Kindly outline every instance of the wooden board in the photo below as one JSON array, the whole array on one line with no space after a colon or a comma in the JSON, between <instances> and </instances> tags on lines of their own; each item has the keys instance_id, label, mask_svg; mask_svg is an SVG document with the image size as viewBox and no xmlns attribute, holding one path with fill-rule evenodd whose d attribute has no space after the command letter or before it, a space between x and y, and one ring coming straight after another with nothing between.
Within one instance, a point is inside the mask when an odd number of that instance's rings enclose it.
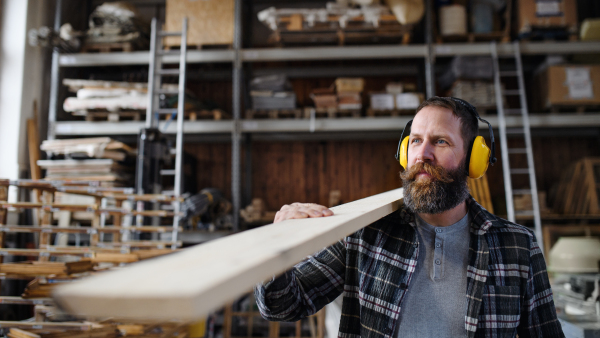
<instances>
[{"instance_id":1,"label":"wooden board","mask_svg":"<svg viewBox=\"0 0 600 338\"><path fill-rule=\"evenodd\" d=\"M234 18L234 0L205 0L201 1L181 0L167 0L166 5L166 17L165 30L177 32L181 31L183 18L188 17L188 26L187 45L195 45L233 44ZM165 46L180 46L180 37L167 37L164 42Z\"/></svg>"},{"instance_id":2,"label":"wooden board","mask_svg":"<svg viewBox=\"0 0 600 338\"><path fill-rule=\"evenodd\" d=\"M220 239L169 255L133 265L120 270L106 272L93 277L58 287L53 295L55 300L70 313L92 317L102 317L107 316L134 319L165 320L198 320L209 312L242 294L259 282L284 271L311 254L325 247L398 209L401 203L402 189L398 189L332 208L334 216L322 218L291 220L258 228Z\"/></svg>"}]
</instances>

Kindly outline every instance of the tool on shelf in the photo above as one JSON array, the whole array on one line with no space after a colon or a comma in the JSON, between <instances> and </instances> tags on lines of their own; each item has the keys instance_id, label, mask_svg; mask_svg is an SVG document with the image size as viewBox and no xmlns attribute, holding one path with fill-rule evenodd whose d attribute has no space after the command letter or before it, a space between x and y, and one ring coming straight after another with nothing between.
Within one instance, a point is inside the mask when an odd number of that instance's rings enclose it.
<instances>
[{"instance_id":1,"label":"tool on shelf","mask_svg":"<svg viewBox=\"0 0 600 338\"><path fill-rule=\"evenodd\" d=\"M503 55L502 59L510 63L511 70L500 70L499 56L497 51L496 42L491 42L490 46L493 60L494 76L494 82L500 134L502 162L508 220L514 223L517 216L533 216L535 232L540 248L543 253L543 242L540 213L534 164L529 119L520 50L519 42L513 42L514 55ZM514 195L531 195L532 209L515 211ZM529 179L529 187L514 188L513 181L513 176L521 176L526 174ZM510 97L518 97L519 108L505 109L504 105ZM518 168L511 167L509 155L521 156L526 155L526 161L515 157L515 162L527 164ZM507 115L520 120L519 127L506 128L506 119ZM509 78L516 78L517 89L504 89L511 87L503 86L503 80ZM508 134L518 139L522 146L509 148L507 138ZM520 183L518 179L514 180Z\"/></svg>"}]
</instances>

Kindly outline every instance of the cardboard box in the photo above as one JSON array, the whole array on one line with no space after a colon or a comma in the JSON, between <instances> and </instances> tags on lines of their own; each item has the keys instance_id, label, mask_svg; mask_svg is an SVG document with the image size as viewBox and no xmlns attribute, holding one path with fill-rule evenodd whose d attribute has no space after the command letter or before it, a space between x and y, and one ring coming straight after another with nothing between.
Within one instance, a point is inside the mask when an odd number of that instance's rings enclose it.
<instances>
[{"instance_id":1,"label":"cardboard box","mask_svg":"<svg viewBox=\"0 0 600 338\"><path fill-rule=\"evenodd\" d=\"M394 94L386 93L370 93L370 107L375 110L393 110L395 107L395 98Z\"/></svg>"},{"instance_id":2,"label":"cardboard box","mask_svg":"<svg viewBox=\"0 0 600 338\"><path fill-rule=\"evenodd\" d=\"M317 108L337 108L337 96L334 94L323 94L321 95L311 95L312 100L314 101L316 109Z\"/></svg>"},{"instance_id":3,"label":"cardboard box","mask_svg":"<svg viewBox=\"0 0 600 338\"><path fill-rule=\"evenodd\" d=\"M343 93L338 92L338 108L345 110L356 110L362 108L362 100L361 96L359 92L341 92Z\"/></svg>"},{"instance_id":4,"label":"cardboard box","mask_svg":"<svg viewBox=\"0 0 600 338\"><path fill-rule=\"evenodd\" d=\"M416 109L424 100L424 95L420 93L404 93L396 95L396 109Z\"/></svg>"},{"instance_id":5,"label":"cardboard box","mask_svg":"<svg viewBox=\"0 0 600 338\"><path fill-rule=\"evenodd\" d=\"M338 93L349 92L362 92L364 88L364 78L336 78L335 83L336 89Z\"/></svg>"},{"instance_id":6,"label":"cardboard box","mask_svg":"<svg viewBox=\"0 0 600 338\"><path fill-rule=\"evenodd\" d=\"M181 31L183 18L188 16L188 26L187 45L198 45L233 44L234 22L234 0L166 0L166 14L165 31ZM181 46L180 37L166 37L164 41L164 46Z\"/></svg>"},{"instance_id":7,"label":"cardboard box","mask_svg":"<svg viewBox=\"0 0 600 338\"><path fill-rule=\"evenodd\" d=\"M574 0L518 0L518 33L523 33L530 32L532 26L539 27L568 27L576 31L577 23L577 2Z\"/></svg>"},{"instance_id":8,"label":"cardboard box","mask_svg":"<svg viewBox=\"0 0 600 338\"><path fill-rule=\"evenodd\" d=\"M562 106L600 105L600 65L555 65L549 67L537 74L534 80L534 89L532 93L534 97L534 103L535 109L543 110L553 106Z\"/></svg>"}]
</instances>

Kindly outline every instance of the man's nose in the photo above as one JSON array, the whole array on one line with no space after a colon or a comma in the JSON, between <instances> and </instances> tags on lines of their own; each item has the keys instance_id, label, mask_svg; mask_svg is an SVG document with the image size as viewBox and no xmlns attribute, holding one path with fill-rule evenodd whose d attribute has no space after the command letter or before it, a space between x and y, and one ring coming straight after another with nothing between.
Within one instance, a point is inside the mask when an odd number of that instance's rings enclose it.
<instances>
[{"instance_id":1,"label":"man's nose","mask_svg":"<svg viewBox=\"0 0 600 338\"><path fill-rule=\"evenodd\" d=\"M433 152L433 148L428 142L424 142L420 147L418 147L416 155L416 162L425 162L429 163L433 161L434 159Z\"/></svg>"}]
</instances>

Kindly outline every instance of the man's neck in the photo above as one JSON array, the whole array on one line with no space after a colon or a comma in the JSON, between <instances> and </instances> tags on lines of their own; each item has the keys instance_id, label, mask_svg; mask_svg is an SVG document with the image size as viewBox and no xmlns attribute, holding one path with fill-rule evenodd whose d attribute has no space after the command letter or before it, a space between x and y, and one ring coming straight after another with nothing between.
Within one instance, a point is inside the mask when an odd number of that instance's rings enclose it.
<instances>
[{"instance_id":1,"label":"man's neck","mask_svg":"<svg viewBox=\"0 0 600 338\"><path fill-rule=\"evenodd\" d=\"M463 218L467 214L467 210L466 201L463 201L462 203L455 207L451 209L444 212L438 214L434 214L418 213L417 215L423 220L427 223L434 226L443 227L451 225L457 222Z\"/></svg>"}]
</instances>

